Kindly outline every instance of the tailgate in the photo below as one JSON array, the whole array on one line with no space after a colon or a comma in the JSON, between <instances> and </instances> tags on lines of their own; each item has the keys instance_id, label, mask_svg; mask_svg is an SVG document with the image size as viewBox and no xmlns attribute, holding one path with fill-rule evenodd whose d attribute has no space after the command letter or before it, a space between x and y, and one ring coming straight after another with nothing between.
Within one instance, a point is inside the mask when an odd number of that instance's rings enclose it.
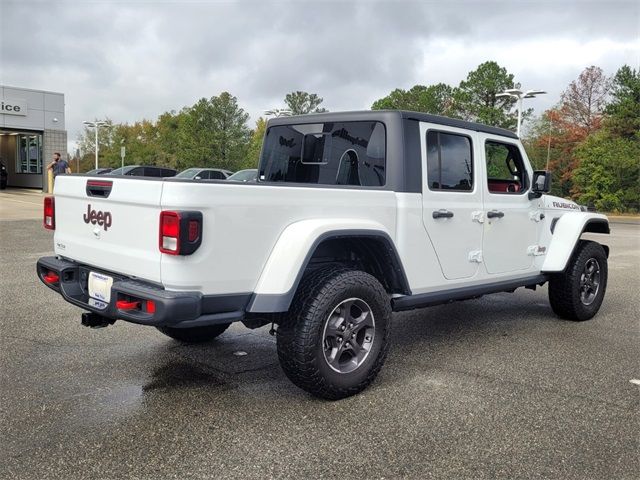
<instances>
[{"instance_id":1,"label":"tailgate","mask_svg":"<svg viewBox=\"0 0 640 480\"><path fill-rule=\"evenodd\" d=\"M158 247L158 236L160 205L163 183L161 179L150 179L111 177L93 177L66 175L57 177L54 191L56 224L54 242L56 254L79 262L111 271L160 283L160 266L161 254ZM97 183L98 187L88 186L88 182ZM108 197L103 197L108 189L111 181Z\"/></svg>"}]
</instances>

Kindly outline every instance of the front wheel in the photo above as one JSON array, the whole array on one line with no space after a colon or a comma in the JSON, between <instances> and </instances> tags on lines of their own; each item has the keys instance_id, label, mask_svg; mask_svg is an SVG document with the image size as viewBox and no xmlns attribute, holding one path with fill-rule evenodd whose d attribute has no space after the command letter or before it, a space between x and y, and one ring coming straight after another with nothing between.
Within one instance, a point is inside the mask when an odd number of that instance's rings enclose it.
<instances>
[{"instance_id":1,"label":"front wheel","mask_svg":"<svg viewBox=\"0 0 640 480\"><path fill-rule=\"evenodd\" d=\"M188 328L162 327L155 327L162 333L174 339L184 343L203 343L214 339L224 332L230 325L230 323L220 324L207 326Z\"/></svg>"},{"instance_id":2,"label":"front wheel","mask_svg":"<svg viewBox=\"0 0 640 480\"><path fill-rule=\"evenodd\" d=\"M290 310L280 321L277 333L277 348L281 367L289 379L299 387L318 397L334 400L350 396L362 391L375 379L385 360L389 344L391 309L388 294L376 278L367 273L338 267L330 267L320 269L305 277L301 283Z\"/></svg>"},{"instance_id":3,"label":"front wheel","mask_svg":"<svg viewBox=\"0 0 640 480\"><path fill-rule=\"evenodd\" d=\"M583 321L592 318L598 311L603 301L607 285L608 273L607 256L602 246L596 242L580 240L574 253L568 263L564 272L553 275L549 281L549 299L553 311L562 318L577 321Z\"/></svg>"}]
</instances>

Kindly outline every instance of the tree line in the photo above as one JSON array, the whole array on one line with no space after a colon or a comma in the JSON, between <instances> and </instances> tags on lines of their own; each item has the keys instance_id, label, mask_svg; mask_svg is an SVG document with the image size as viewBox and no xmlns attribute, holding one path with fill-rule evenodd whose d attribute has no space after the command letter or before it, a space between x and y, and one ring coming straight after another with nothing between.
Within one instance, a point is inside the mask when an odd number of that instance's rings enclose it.
<instances>
[{"instance_id":1,"label":"tree line","mask_svg":"<svg viewBox=\"0 0 640 480\"><path fill-rule=\"evenodd\" d=\"M558 104L534 118L532 108L522 112L526 128L522 139L530 159L536 169L549 169L553 171L552 193L570 198L603 211L622 212L636 212L640 210L640 72L625 65L612 77L607 77L599 67L589 66L565 89ZM100 166L120 166L120 146L126 146L126 163L162 165L180 170L193 166L231 169L256 168L266 126L265 118L259 117L252 129L248 127L249 114L238 105L237 97L223 91L220 95L198 100L195 104L178 111L165 112L154 121L144 120L130 124L116 124L100 130ZM398 88L372 103L371 109L401 109L446 116L516 130L515 98L497 96L506 89L520 86L511 73L494 61L488 61L481 64L456 86L440 83L432 85L416 85L406 90ZM314 93L296 91L286 95L283 100L285 107L274 111L276 115L290 114L294 115L327 111L321 106L323 98ZM78 142L83 153L81 171L93 168L94 132L86 128Z\"/></svg>"},{"instance_id":2,"label":"tree line","mask_svg":"<svg viewBox=\"0 0 640 480\"><path fill-rule=\"evenodd\" d=\"M158 165L182 170L191 167L215 167L234 171L246 168L256 168L266 127L266 120L262 117L258 118L253 129L248 128L249 114L239 106L237 98L226 91L219 95L198 100L194 105L175 111L165 112L154 121L144 119L133 124L123 123L114 124L107 119L108 126L99 129L99 166L115 168L121 166L121 147L125 146L125 164ZM280 109L284 114L295 115L326 111L320 105L324 100L317 95L299 91L286 94L284 101L286 108ZM95 132L86 126L79 138L78 145L81 152L80 171L87 171L95 167Z\"/></svg>"}]
</instances>

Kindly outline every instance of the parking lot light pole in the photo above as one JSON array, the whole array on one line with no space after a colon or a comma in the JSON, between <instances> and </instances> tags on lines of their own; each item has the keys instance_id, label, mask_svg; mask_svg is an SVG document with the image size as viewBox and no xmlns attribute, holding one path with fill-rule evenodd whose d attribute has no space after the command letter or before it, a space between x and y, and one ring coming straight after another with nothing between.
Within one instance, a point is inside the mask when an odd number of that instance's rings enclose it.
<instances>
[{"instance_id":1,"label":"parking lot light pole","mask_svg":"<svg viewBox=\"0 0 640 480\"><path fill-rule=\"evenodd\" d=\"M517 100L517 110L518 114L517 127L517 136L520 137L521 126L522 120L522 106L524 98L533 98L538 95L547 93L546 91L538 90L528 90L524 92L518 88L511 89L507 89L503 92L496 95L496 98L501 98L508 97L513 98Z\"/></svg>"},{"instance_id":2,"label":"parking lot light pole","mask_svg":"<svg viewBox=\"0 0 640 480\"><path fill-rule=\"evenodd\" d=\"M98 139L99 127L108 125L108 123L104 121L98 121L92 122L88 121L84 121L83 124L91 128L95 128L95 168L98 169L98 162L99 144Z\"/></svg>"}]
</instances>

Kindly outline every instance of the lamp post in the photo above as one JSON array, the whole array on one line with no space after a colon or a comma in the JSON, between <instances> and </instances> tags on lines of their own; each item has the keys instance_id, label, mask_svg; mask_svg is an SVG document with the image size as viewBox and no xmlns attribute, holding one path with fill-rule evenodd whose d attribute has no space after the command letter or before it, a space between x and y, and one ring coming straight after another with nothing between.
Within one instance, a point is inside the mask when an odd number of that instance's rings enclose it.
<instances>
[{"instance_id":1,"label":"lamp post","mask_svg":"<svg viewBox=\"0 0 640 480\"><path fill-rule=\"evenodd\" d=\"M496 95L496 98L501 98L508 97L517 99L517 109L518 113L517 128L517 136L520 137L521 124L522 118L522 104L524 98L533 98L537 95L544 94L548 93L546 91L538 90L531 90L523 91L518 88L511 89L507 89L503 92Z\"/></svg>"},{"instance_id":2,"label":"lamp post","mask_svg":"<svg viewBox=\"0 0 640 480\"><path fill-rule=\"evenodd\" d=\"M291 110L289 109L283 109L276 108L272 109L266 110L263 112L268 116L273 116L277 117L284 116L291 116L292 114Z\"/></svg>"},{"instance_id":3,"label":"lamp post","mask_svg":"<svg viewBox=\"0 0 640 480\"><path fill-rule=\"evenodd\" d=\"M87 126L95 129L95 168L98 169L98 160L99 146L98 137L99 127L104 126L110 125L104 121L98 121L92 122L88 121L84 121L83 124Z\"/></svg>"}]
</instances>

